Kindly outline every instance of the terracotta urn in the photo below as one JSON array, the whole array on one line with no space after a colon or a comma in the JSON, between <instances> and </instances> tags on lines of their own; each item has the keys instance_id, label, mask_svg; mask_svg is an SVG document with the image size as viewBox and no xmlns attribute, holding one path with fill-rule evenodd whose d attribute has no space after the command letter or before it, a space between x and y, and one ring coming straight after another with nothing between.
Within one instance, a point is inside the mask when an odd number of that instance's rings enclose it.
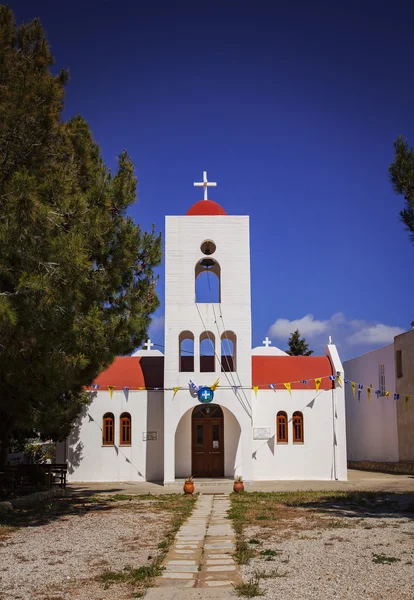
<instances>
[{"instance_id":1,"label":"terracotta urn","mask_svg":"<svg viewBox=\"0 0 414 600\"><path fill-rule=\"evenodd\" d=\"M244 485L243 481L235 481L233 486L233 490L236 494L237 493L244 491Z\"/></svg>"},{"instance_id":2,"label":"terracotta urn","mask_svg":"<svg viewBox=\"0 0 414 600\"><path fill-rule=\"evenodd\" d=\"M185 494L191 495L194 491L194 482L192 481L185 481L183 488Z\"/></svg>"}]
</instances>

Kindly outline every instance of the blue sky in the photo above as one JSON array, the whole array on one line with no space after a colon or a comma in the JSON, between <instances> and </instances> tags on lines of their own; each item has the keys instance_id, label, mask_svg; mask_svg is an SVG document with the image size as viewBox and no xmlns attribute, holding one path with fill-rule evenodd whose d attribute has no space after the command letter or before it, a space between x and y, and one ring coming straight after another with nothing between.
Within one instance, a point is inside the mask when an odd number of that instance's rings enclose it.
<instances>
[{"instance_id":1,"label":"blue sky","mask_svg":"<svg viewBox=\"0 0 414 600\"><path fill-rule=\"evenodd\" d=\"M19 21L40 17L55 55L57 67L70 67L71 80L67 88L64 118L80 113L87 119L109 167L114 168L117 154L125 147L133 158L139 180L138 200L130 213L146 229L153 223L163 232L165 214L182 214L203 195L193 185L205 169L218 186L210 196L230 213L251 215L251 246L253 345L259 345L268 333L274 344L284 349L289 332L298 326L318 353L331 333L344 359L389 342L394 334L407 329L414 318L412 269L414 249L397 215L404 202L392 192L387 170L393 155L393 141L400 133L414 145L413 95L414 91L412 31L414 8L410 2L234 2L189 3L95 0L63 2L20 0L9 3ZM162 306L150 332L155 342L162 344ZM164 291L162 267L158 290L163 301Z\"/></svg>"}]
</instances>

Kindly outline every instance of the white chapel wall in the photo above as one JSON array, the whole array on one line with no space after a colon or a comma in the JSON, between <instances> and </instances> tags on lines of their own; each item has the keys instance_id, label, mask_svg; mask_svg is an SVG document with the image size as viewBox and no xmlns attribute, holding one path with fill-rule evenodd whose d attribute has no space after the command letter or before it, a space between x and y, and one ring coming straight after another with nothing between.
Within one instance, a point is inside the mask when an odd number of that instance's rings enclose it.
<instances>
[{"instance_id":1,"label":"white chapel wall","mask_svg":"<svg viewBox=\"0 0 414 600\"><path fill-rule=\"evenodd\" d=\"M348 460L355 461L368 460L375 461L394 462L399 460L396 403L393 397L395 385L394 345L391 344L344 362L345 376L348 380L365 385L361 395L361 400L354 396L350 385L345 386ZM385 372L385 387L390 393L389 397L377 397L374 392L379 386L379 367L380 363L384 364ZM366 385L372 385L371 401L367 400Z\"/></svg>"},{"instance_id":2,"label":"white chapel wall","mask_svg":"<svg viewBox=\"0 0 414 600\"><path fill-rule=\"evenodd\" d=\"M97 391L93 401L74 426L71 435L67 441L66 453L68 465L68 481L163 481L163 392L130 391L127 401L123 391L114 390L111 399L108 391ZM111 446L102 446L102 419L106 412L115 414L115 444ZM132 435L131 446L119 446L120 431L119 418L124 411L130 413L132 424ZM144 441L142 433L157 432L157 441Z\"/></svg>"}]
</instances>

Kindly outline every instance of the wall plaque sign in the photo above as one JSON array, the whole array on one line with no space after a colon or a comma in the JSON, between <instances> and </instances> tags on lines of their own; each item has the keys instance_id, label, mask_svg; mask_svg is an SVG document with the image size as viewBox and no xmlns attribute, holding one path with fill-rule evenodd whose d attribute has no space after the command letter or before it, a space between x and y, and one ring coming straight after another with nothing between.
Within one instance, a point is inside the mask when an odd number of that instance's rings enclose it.
<instances>
[{"instance_id":1,"label":"wall plaque sign","mask_svg":"<svg viewBox=\"0 0 414 600\"><path fill-rule=\"evenodd\" d=\"M143 441L157 441L157 432L155 431L150 431L146 432L143 432L142 437L143 435Z\"/></svg>"},{"instance_id":2,"label":"wall plaque sign","mask_svg":"<svg viewBox=\"0 0 414 600\"><path fill-rule=\"evenodd\" d=\"M271 428L269 427L256 427L258 428L253 428L253 439L258 440L266 440L271 438Z\"/></svg>"}]
</instances>

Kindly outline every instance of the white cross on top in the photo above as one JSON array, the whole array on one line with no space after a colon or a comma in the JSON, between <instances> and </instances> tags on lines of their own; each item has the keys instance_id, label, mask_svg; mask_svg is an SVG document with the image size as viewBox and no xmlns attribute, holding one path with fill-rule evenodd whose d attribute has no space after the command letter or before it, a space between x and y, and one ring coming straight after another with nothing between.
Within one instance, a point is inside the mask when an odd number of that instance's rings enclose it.
<instances>
[{"instance_id":1,"label":"white cross on top","mask_svg":"<svg viewBox=\"0 0 414 600\"><path fill-rule=\"evenodd\" d=\"M268 337L266 337L264 341L263 339L263 344L264 344L266 348L270 346L272 342L270 341Z\"/></svg>"},{"instance_id":2,"label":"white cross on top","mask_svg":"<svg viewBox=\"0 0 414 600\"><path fill-rule=\"evenodd\" d=\"M208 187L216 187L218 183L214 182L209 182L207 179L207 173L205 170L203 173L203 182L194 182L194 186L197 187L203 187L204 191L204 200L208 200L207 191L208 193Z\"/></svg>"},{"instance_id":3,"label":"white cross on top","mask_svg":"<svg viewBox=\"0 0 414 600\"><path fill-rule=\"evenodd\" d=\"M202 397L206 400L210 397L210 395L208 391L206 390L202 393Z\"/></svg>"},{"instance_id":4,"label":"white cross on top","mask_svg":"<svg viewBox=\"0 0 414 600\"><path fill-rule=\"evenodd\" d=\"M143 347L147 350L151 350L151 347L155 345L151 342L150 338L149 337L146 343L145 343Z\"/></svg>"}]
</instances>

